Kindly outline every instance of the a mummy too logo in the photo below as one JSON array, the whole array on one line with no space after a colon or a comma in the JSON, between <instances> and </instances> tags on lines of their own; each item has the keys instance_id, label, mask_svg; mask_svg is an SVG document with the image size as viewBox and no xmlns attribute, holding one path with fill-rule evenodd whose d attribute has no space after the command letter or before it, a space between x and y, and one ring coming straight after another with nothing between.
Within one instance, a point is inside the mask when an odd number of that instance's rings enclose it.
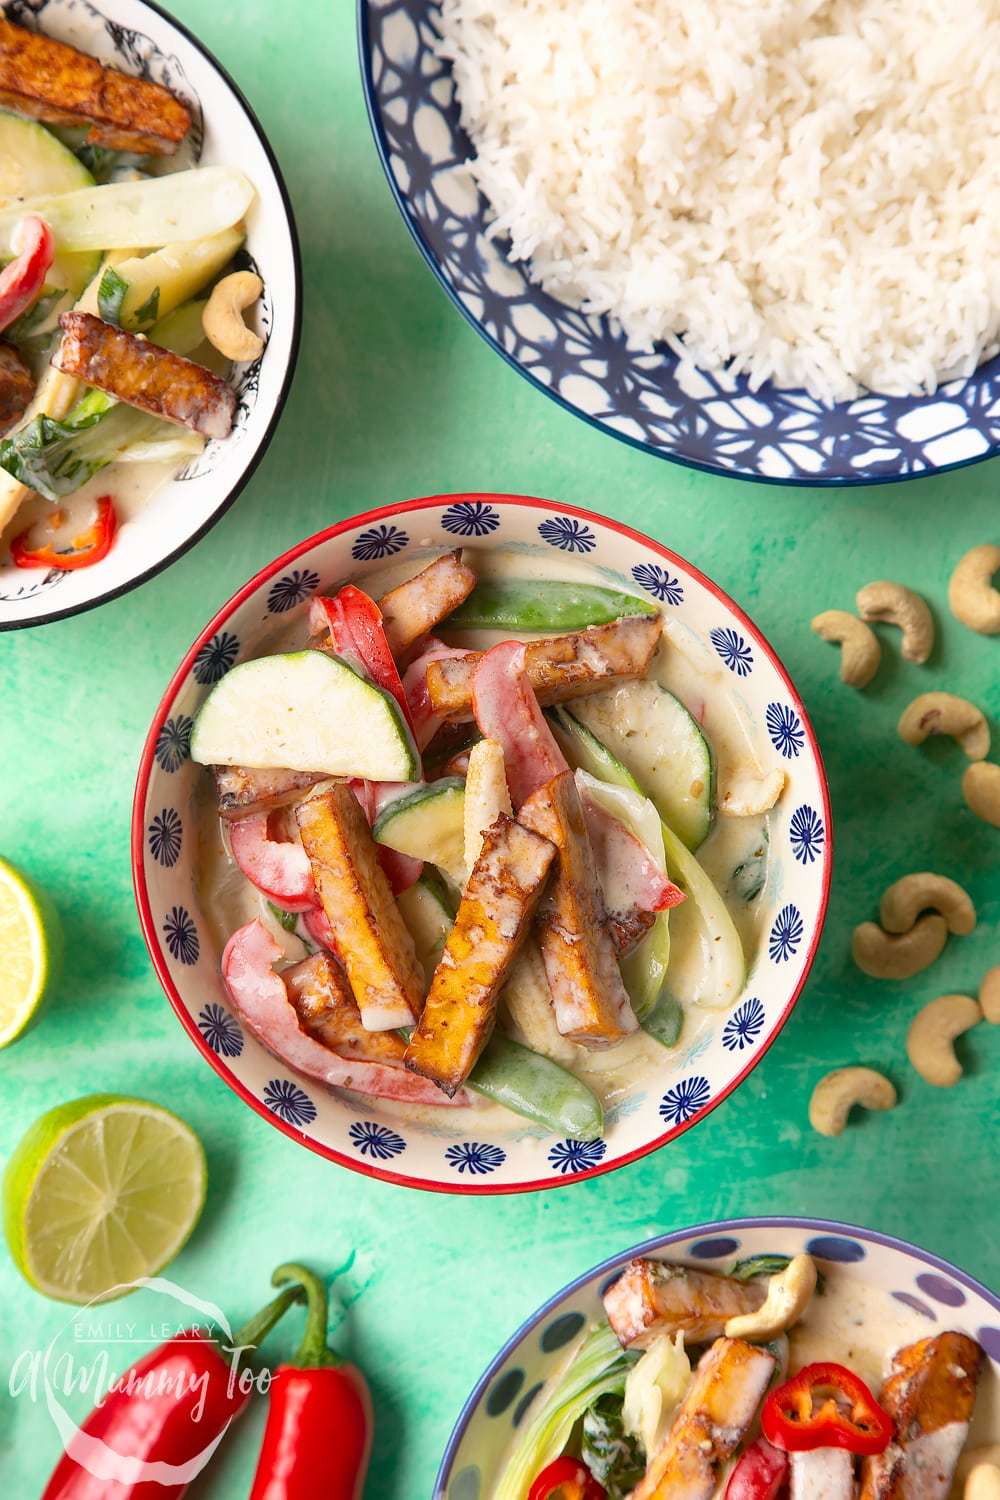
<instances>
[{"instance_id":1,"label":"a mummy too logo","mask_svg":"<svg viewBox=\"0 0 1000 1500\"><path fill-rule=\"evenodd\" d=\"M185 1486L206 1466L233 1418L253 1391L265 1392L270 1384L270 1371L255 1371L248 1362L253 1346L239 1346L223 1311L164 1278L142 1278L107 1294L116 1298L134 1290L139 1295L109 1309L108 1298L76 1310L45 1348L22 1351L14 1360L8 1381L12 1398L44 1404L62 1444L66 1460L100 1481L134 1485L148 1481L165 1486Z\"/></svg>"}]
</instances>

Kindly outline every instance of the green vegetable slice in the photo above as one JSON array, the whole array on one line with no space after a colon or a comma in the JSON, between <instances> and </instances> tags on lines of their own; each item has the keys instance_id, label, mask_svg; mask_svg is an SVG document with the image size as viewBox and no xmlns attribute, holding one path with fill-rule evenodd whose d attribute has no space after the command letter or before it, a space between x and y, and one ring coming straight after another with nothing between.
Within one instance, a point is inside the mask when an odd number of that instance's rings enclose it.
<instances>
[{"instance_id":1,"label":"green vegetable slice","mask_svg":"<svg viewBox=\"0 0 1000 1500\"><path fill-rule=\"evenodd\" d=\"M612 622L622 617L657 614L656 607L644 600L620 591L593 584L535 579L482 579L446 623L446 629L500 629L518 632L569 631Z\"/></svg>"}]
</instances>

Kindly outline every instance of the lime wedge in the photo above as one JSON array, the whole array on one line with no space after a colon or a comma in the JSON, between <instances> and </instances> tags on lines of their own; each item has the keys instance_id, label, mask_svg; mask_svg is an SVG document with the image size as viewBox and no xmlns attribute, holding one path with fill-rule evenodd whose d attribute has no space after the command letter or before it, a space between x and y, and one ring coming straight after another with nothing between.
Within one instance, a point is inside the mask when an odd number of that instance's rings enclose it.
<instances>
[{"instance_id":1,"label":"lime wedge","mask_svg":"<svg viewBox=\"0 0 1000 1500\"><path fill-rule=\"evenodd\" d=\"M206 1166L202 1145L188 1126L169 1111L145 1101L109 1095L93 1095L59 1106L35 1121L8 1160L2 1187L3 1229L13 1260L30 1284L49 1297L80 1304L124 1294L135 1280L161 1271L183 1246L201 1214L206 1189Z\"/></svg>"},{"instance_id":2,"label":"lime wedge","mask_svg":"<svg viewBox=\"0 0 1000 1500\"><path fill-rule=\"evenodd\" d=\"M4 1047L21 1035L32 1022L58 977L62 958L62 933L57 913L48 895L16 867L0 859L0 1047Z\"/></svg>"}]
</instances>

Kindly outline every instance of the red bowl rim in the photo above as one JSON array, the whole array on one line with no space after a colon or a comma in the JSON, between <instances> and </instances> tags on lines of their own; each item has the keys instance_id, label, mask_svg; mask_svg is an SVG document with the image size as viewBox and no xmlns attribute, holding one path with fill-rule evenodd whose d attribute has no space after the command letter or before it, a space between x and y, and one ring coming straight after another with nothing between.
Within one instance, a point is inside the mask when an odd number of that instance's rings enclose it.
<instances>
[{"instance_id":1,"label":"red bowl rim","mask_svg":"<svg viewBox=\"0 0 1000 1500\"><path fill-rule=\"evenodd\" d=\"M819 747L805 707L779 657L744 611L716 584L677 553L626 524L581 507L536 497L486 492L471 492L424 497L379 507L337 523L313 535L262 568L218 610L183 657L160 702L145 741L139 765L132 809L131 855L134 891L144 939L158 978L177 1017L202 1056L244 1103L278 1130L323 1157L362 1175L405 1187L466 1196L492 1196L566 1187L626 1166L655 1151L703 1120L742 1083L769 1049L787 1021L811 970L825 923L832 875L832 818L828 783ZM145 805L158 736L199 651L246 600L311 549L349 531L406 514L449 506L461 502L484 502L495 506L557 511L609 529L653 552L694 578L742 624L778 674L801 721L809 750L818 771L827 839L819 911L800 978L767 1038L735 1078L698 1112L627 1154L574 1173L571 1178L553 1177L512 1184L494 1183L439 1182L405 1175L345 1154L311 1137L278 1117L238 1079L207 1043L181 997L164 960L146 886L144 861Z\"/></svg>"}]
</instances>

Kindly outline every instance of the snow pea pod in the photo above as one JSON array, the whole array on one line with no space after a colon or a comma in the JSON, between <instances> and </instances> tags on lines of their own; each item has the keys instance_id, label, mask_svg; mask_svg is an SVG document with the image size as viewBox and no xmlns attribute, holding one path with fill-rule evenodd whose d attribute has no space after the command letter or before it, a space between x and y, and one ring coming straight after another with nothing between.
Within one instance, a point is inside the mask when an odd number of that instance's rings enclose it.
<instances>
[{"instance_id":1,"label":"snow pea pod","mask_svg":"<svg viewBox=\"0 0 1000 1500\"><path fill-rule=\"evenodd\" d=\"M665 1047L674 1047L680 1038L684 1017L684 1009L680 1002L666 990L661 992L651 1011L641 1020L642 1029Z\"/></svg>"},{"instance_id":2,"label":"snow pea pod","mask_svg":"<svg viewBox=\"0 0 1000 1500\"><path fill-rule=\"evenodd\" d=\"M529 579L482 579L446 622L445 629L498 629L518 631L568 631L609 623L623 617L656 614L655 606L640 598L604 586L558 580Z\"/></svg>"},{"instance_id":3,"label":"snow pea pod","mask_svg":"<svg viewBox=\"0 0 1000 1500\"><path fill-rule=\"evenodd\" d=\"M580 1080L550 1059L508 1038L494 1034L466 1083L469 1088L566 1137L578 1140L599 1139L603 1133L603 1111L599 1100Z\"/></svg>"}]
</instances>

